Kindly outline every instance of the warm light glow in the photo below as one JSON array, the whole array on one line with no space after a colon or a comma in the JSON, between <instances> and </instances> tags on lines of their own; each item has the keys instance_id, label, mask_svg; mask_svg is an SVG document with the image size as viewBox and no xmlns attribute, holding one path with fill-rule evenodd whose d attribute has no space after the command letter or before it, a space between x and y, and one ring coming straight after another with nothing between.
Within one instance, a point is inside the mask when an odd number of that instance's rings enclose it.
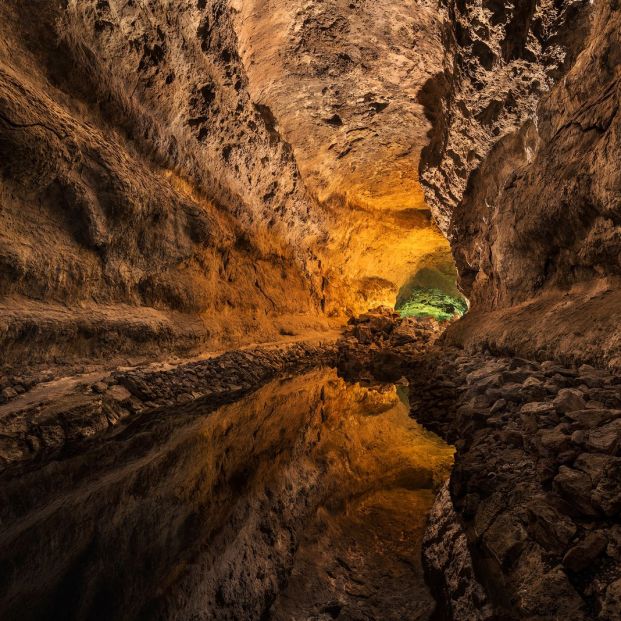
<instances>
[{"instance_id":1,"label":"warm light glow","mask_svg":"<svg viewBox=\"0 0 621 621\"><path fill-rule=\"evenodd\" d=\"M336 313L349 311L357 313L379 305L394 306L399 291L413 274L422 268L451 262L450 248L447 240L433 223L429 211L415 208L383 209L362 208L341 201L334 208L331 244L326 252L326 263L329 267L327 293L329 310Z\"/></svg>"}]
</instances>

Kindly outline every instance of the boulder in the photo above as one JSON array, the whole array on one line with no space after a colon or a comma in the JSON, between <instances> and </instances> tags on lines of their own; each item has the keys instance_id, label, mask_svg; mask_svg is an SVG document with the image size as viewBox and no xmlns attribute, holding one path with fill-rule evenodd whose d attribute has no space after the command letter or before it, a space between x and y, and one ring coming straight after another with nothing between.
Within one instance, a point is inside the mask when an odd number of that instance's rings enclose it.
<instances>
[{"instance_id":1,"label":"boulder","mask_svg":"<svg viewBox=\"0 0 621 621\"><path fill-rule=\"evenodd\" d=\"M533 539L546 550L559 553L566 549L569 544L576 533L576 526L569 518L563 515L556 509L543 499L538 499L531 502L527 507L528 523L528 532Z\"/></svg>"},{"instance_id":2,"label":"boulder","mask_svg":"<svg viewBox=\"0 0 621 621\"><path fill-rule=\"evenodd\" d=\"M619 447L621 439L621 419L616 419L610 423L589 431L586 435L586 448L593 451L610 454L616 453Z\"/></svg>"},{"instance_id":3,"label":"boulder","mask_svg":"<svg viewBox=\"0 0 621 621\"><path fill-rule=\"evenodd\" d=\"M492 524L487 530L483 537L483 542L486 549L498 562L502 567L518 555L528 537L527 533L520 521L516 516L509 513L503 513L497 517Z\"/></svg>"},{"instance_id":4,"label":"boulder","mask_svg":"<svg viewBox=\"0 0 621 621\"><path fill-rule=\"evenodd\" d=\"M106 396L119 403L124 403L128 401L132 398L132 395L128 389L120 385L113 385L108 388L106 392Z\"/></svg>"},{"instance_id":5,"label":"boulder","mask_svg":"<svg viewBox=\"0 0 621 621\"><path fill-rule=\"evenodd\" d=\"M554 399L553 403L556 409L559 414L565 414L579 410L584 410L586 407L586 402L584 401L583 394L578 389L566 388L560 390L556 398Z\"/></svg>"},{"instance_id":6,"label":"boulder","mask_svg":"<svg viewBox=\"0 0 621 621\"><path fill-rule=\"evenodd\" d=\"M591 502L592 481L590 476L583 472L575 470L566 466L561 466L557 475L554 479L554 487L565 499L581 513L588 516L597 516L598 512L593 506Z\"/></svg>"},{"instance_id":7,"label":"boulder","mask_svg":"<svg viewBox=\"0 0 621 621\"><path fill-rule=\"evenodd\" d=\"M612 458L606 465L599 481L593 492L592 497L593 504L600 509L606 515L611 517L618 515L621 510L621 458Z\"/></svg>"}]
</instances>

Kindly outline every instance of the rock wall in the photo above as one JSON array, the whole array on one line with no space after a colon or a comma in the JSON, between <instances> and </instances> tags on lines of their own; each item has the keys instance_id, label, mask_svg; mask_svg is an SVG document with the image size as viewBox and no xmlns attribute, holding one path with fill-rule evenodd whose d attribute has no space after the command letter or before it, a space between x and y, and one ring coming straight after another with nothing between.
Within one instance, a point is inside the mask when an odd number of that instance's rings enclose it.
<instances>
[{"instance_id":1,"label":"rock wall","mask_svg":"<svg viewBox=\"0 0 621 621\"><path fill-rule=\"evenodd\" d=\"M32 17L33 5L12 0L0 6L0 303L3 312L0 335L7 357L39 354L20 351L20 344L38 343L41 356L62 355L78 348L86 354L123 350L186 348L206 342L247 339L259 332L263 339L315 323L321 311L321 277L309 245L324 235L320 209L305 191L289 146L280 138L270 111L250 99L227 1L152 2L39 0L36 4L37 20Z\"/></svg>"},{"instance_id":2,"label":"rock wall","mask_svg":"<svg viewBox=\"0 0 621 621\"><path fill-rule=\"evenodd\" d=\"M398 0L346 0L312 1L250 0L237 3L236 29L240 43L240 53L249 78L249 87L255 101L272 109L282 134L291 145L307 189L329 208L325 218L330 238L318 249L324 268L328 312L340 313L348 307L360 313L380 304L394 305L399 289L421 268L451 259L448 243L433 222L418 179L420 152L426 143L430 125L417 94L426 81L442 69L442 15L436 0L418 0L406 4Z\"/></svg>"},{"instance_id":3,"label":"rock wall","mask_svg":"<svg viewBox=\"0 0 621 621\"><path fill-rule=\"evenodd\" d=\"M432 140L422 157L421 176L435 214L450 237L462 287L470 299L474 312L465 324L455 327L455 341L472 344L485 340L502 348L516 349L533 354L579 357L618 364L619 330L607 320L619 305L615 292L619 276L621 183L617 165L620 149L618 112L620 93L619 32L620 12L616 2L532 2L511 6L507 3L449 3L446 70L427 85L426 98L443 95L443 109L436 115ZM559 312L568 332L575 325L576 343L558 344ZM481 313L498 311L488 322Z\"/></svg>"}]
</instances>

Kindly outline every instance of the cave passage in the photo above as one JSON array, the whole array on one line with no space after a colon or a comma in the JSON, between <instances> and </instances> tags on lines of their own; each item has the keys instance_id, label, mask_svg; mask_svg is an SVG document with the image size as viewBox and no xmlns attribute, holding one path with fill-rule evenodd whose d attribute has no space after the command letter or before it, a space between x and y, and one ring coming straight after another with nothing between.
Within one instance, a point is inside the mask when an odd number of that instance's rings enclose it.
<instances>
[{"instance_id":1,"label":"cave passage","mask_svg":"<svg viewBox=\"0 0 621 621\"><path fill-rule=\"evenodd\" d=\"M339 379L333 369L325 368L290 379L277 379L244 399L211 412L200 402L174 412L165 409L137 419L123 431L102 436L86 450L4 474L0 486L0 552L3 568L0 578L2 620L55 619L198 619L204 611L218 619L376 618L385 620L428 619L435 605L424 581L421 563L421 539L437 487L447 478L454 450L408 416L407 387L390 384L364 386Z\"/></svg>"}]
</instances>

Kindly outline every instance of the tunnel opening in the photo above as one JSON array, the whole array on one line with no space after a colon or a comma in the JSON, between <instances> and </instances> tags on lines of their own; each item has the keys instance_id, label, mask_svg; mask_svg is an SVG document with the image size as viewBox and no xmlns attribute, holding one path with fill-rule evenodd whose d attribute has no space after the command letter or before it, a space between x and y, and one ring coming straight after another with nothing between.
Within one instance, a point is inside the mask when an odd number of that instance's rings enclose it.
<instances>
[{"instance_id":1,"label":"tunnel opening","mask_svg":"<svg viewBox=\"0 0 621 621\"><path fill-rule=\"evenodd\" d=\"M425 264L413 274L399 290L395 304L395 310L403 317L425 318L430 317L442 322L460 318L468 311L468 301L460 292L457 285L457 271L450 254L437 253L421 263Z\"/></svg>"}]
</instances>

